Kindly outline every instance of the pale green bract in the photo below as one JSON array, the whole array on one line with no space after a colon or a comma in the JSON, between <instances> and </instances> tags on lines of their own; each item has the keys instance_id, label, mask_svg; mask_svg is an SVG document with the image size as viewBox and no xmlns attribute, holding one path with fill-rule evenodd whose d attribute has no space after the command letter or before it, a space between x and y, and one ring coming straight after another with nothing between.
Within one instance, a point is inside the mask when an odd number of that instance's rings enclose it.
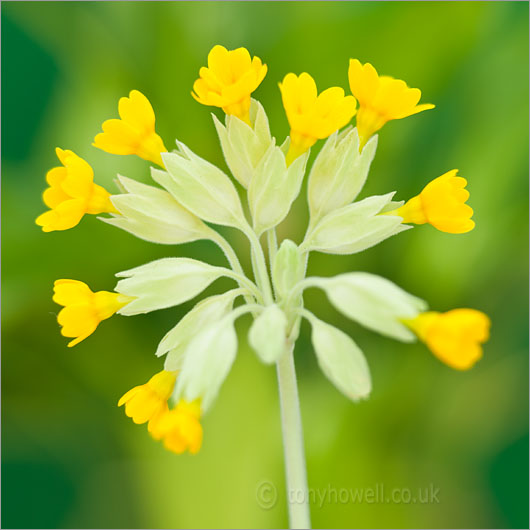
<instances>
[{"instance_id":1,"label":"pale green bract","mask_svg":"<svg viewBox=\"0 0 530 530\"><path fill-rule=\"evenodd\" d=\"M287 320L284 312L275 303L266 307L263 311L254 321L249 331L248 339L250 344L263 362L268 363L276 362L285 351L286 343Z\"/></svg>"},{"instance_id":2,"label":"pale green bract","mask_svg":"<svg viewBox=\"0 0 530 530\"><path fill-rule=\"evenodd\" d=\"M118 184L127 193L111 196L112 203L119 213L109 218L99 218L104 222L121 228L140 238L151 242L165 244L177 244L189 242L201 239L207 239L211 238L212 230L203 221L180 205L168 192L155 187L146 185L122 176L118 176Z\"/></svg>"},{"instance_id":3,"label":"pale green bract","mask_svg":"<svg viewBox=\"0 0 530 530\"><path fill-rule=\"evenodd\" d=\"M415 337L403 323L427 308L425 302L407 293L389 281L369 273L353 272L327 278L305 277L309 254L314 251L332 254L350 254L362 251L410 227L403 224L401 217L387 213L400 206L389 193L356 200L366 180L377 146L377 136L372 137L360 152L357 130L350 127L327 138L309 171L308 186L309 225L304 238L299 244L285 238L277 248L276 227L285 220L302 187L309 156L307 151L287 166L288 137L279 147L271 135L267 116L261 104L252 99L250 114L251 126L234 116L227 116L224 125L214 116L214 121L226 163L235 180L247 194L249 219L246 214L234 181L221 169L200 157L178 140L176 152L162 154L165 170L151 168L151 177L161 188L140 183L122 176L118 177L118 184L123 193L110 197L118 212L103 220L148 241L165 244L181 244L203 239L214 241L223 251L230 266L222 267L183 257L167 257L120 273L116 291L132 299L118 313L132 315L167 308L192 300L219 278L227 277L238 283L237 287L218 295L211 295L200 301L165 334L156 351L157 357L165 356L165 370L179 372L173 399L200 400L202 411L210 407L230 370L237 353L236 320L249 312L252 316L247 342L265 364L282 363L290 353L298 337L302 317L307 318L312 326L311 336L318 363L326 377L346 396L354 401L368 397L371 390L370 372L362 351L348 335L318 318L304 307L304 289L312 287L323 289L332 305L340 312L371 330L404 342L413 341ZM250 241L252 275L245 272L234 249L220 233L206 223L238 228ZM259 238L266 233L268 247L268 264ZM244 304L235 303L239 297L244 297Z\"/></svg>"},{"instance_id":4,"label":"pale green bract","mask_svg":"<svg viewBox=\"0 0 530 530\"><path fill-rule=\"evenodd\" d=\"M226 115L226 127L212 114L226 162L233 175L241 185L247 188L259 163L271 145L275 145L275 140L271 137L268 120L265 111L260 103L252 98L250 110L250 117L255 126L252 127L232 115Z\"/></svg>"}]
</instances>

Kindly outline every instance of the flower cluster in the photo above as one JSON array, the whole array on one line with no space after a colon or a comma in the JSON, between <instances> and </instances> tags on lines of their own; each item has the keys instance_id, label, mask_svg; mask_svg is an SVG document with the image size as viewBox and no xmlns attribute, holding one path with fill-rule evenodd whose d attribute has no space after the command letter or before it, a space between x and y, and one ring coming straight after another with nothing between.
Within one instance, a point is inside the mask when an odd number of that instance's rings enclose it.
<instances>
[{"instance_id":1,"label":"flower cluster","mask_svg":"<svg viewBox=\"0 0 530 530\"><path fill-rule=\"evenodd\" d=\"M324 290L334 308L369 329L406 343L419 339L443 362L458 370L469 369L482 356L482 345L488 338L490 322L485 314L475 309L453 309L447 312L430 311L423 300L411 295L387 279L365 272L351 272L332 277L305 277L309 253L348 254L359 252L414 226L428 223L440 231L458 234L473 230L472 210L468 205L467 181L452 170L432 180L417 196L397 203L392 192L357 200L376 152L378 137L374 135L388 122L433 108L431 104L419 104L421 90L408 87L404 81L379 75L373 66L351 59L348 74L351 96L340 87L329 87L319 94L314 79L307 73L288 73L279 86L291 134L280 146L271 134L265 108L251 96L266 76L268 67L242 47L232 51L217 45L209 53L207 67L201 68L191 94L199 103L222 108L226 115L224 123L213 117L226 163L236 182L246 189L251 220L247 218L234 182L225 172L202 158L178 140L174 151L168 151L155 129L155 114L147 97L135 90L119 101L119 119L106 120L92 145L112 154L134 154L159 166L151 168L152 186L119 175L119 193L111 194L95 183L91 165L71 151L56 149L62 166L49 170L43 200L50 209L35 220L45 232L73 228L85 214L110 214L102 220L147 241L171 245L203 239L212 241L224 251L229 265L223 268L185 257L169 257L122 271L114 291L93 291L82 281L67 279L56 280L53 300L63 307L57 318L63 335L72 339L71 347L93 334L100 322L116 313L129 316L175 306L194 298L219 277L230 277L236 284L232 290L203 299L162 338L155 355L165 357L164 369L143 384L125 393L118 404L136 424L147 424L149 433L171 451L197 453L202 443L201 417L212 404L237 354L236 319L249 312L253 318L248 341L263 363L276 363L292 351L303 317L312 325L312 343L321 369L331 382L352 401L368 397L372 380L364 354L350 336L320 319L304 307L303 290L314 287ZM278 247L275 229L286 217L302 186L311 147L326 138L308 173L309 226L301 244L285 239ZM211 225L236 227L250 240L252 275L245 273L233 248ZM260 237L266 234L269 262ZM356 128L348 124L356 116Z\"/></svg>"}]
</instances>

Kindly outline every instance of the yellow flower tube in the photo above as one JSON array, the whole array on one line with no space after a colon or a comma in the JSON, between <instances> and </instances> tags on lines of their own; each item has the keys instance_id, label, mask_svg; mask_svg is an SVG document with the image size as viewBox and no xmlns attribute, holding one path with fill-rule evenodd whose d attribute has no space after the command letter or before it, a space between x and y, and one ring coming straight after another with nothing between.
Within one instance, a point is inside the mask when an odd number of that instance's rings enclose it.
<instances>
[{"instance_id":1,"label":"yellow flower tube","mask_svg":"<svg viewBox=\"0 0 530 530\"><path fill-rule=\"evenodd\" d=\"M401 207L388 214L401 216L404 223L421 224L429 223L440 231L456 234L469 232L476 226L472 218L473 210L469 205L465 204L470 194L465 188L468 180L457 175L458 170L454 169L428 183L420 194L410 199Z\"/></svg>"},{"instance_id":2,"label":"yellow flower tube","mask_svg":"<svg viewBox=\"0 0 530 530\"><path fill-rule=\"evenodd\" d=\"M55 280L53 301L58 304L64 306L57 316L58 323L62 326L61 334L66 337L75 338L68 344L69 348L79 343L93 333L101 321L107 319L132 300L132 298L116 293L106 291L92 292L88 285L80 281L67 279Z\"/></svg>"}]
</instances>

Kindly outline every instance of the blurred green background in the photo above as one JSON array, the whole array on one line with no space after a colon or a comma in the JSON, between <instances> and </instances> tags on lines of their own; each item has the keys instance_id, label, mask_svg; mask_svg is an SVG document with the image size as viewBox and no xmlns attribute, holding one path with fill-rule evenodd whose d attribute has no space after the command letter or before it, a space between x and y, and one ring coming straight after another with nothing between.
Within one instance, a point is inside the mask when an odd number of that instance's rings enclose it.
<instances>
[{"instance_id":1,"label":"blurred green background","mask_svg":"<svg viewBox=\"0 0 530 530\"><path fill-rule=\"evenodd\" d=\"M168 454L115 405L126 390L145 381L163 365L153 354L158 341L193 304L134 318L114 317L72 351L59 333L51 290L55 278L84 279L94 290L113 289L115 273L167 255L191 256L221 265L224 257L212 244L203 242L172 248L140 241L89 216L74 230L43 235L33 221L44 209L41 199L46 171L57 164L54 147L70 148L94 165L97 182L113 191L116 172L148 182L148 163L138 158L109 155L90 146L104 119L117 116L117 100L134 88L144 91L156 110L158 131L169 147L176 136L203 156L225 168L209 111L192 100L189 92L210 48L217 42L231 48L245 46L269 65L269 74L255 94L268 111L273 132L281 141L288 132L277 84L287 72L311 72L321 89L335 84L347 88L348 58L355 57L423 89L423 101L436 103L437 109L386 126L380 134L379 149L362 196L396 190L398 200L415 195L427 181L455 167L468 179L477 227L473 232L455 237L425 226L407 232L361 254L349 256L313 255L309 274L329 275L357 269L380 274L430 302L432 308L476 307L492 316L492 336L482 359L471 372L456 373L435 359L423 345L403 345L370 333L341 317L318 291L309 290L305 301L319 316L349 332L366 353L375 383L372 399L354 406L335 390L318 370L305 325L296 350L310 487L321 490L366 487L439 489L438 503L329 503L311 508L314 527L510 527L528 527L528 4L524 2L219 2L3 2L2 7L2 350L2 527L95 528L261 527L284 526L287 521L278 399L274 368L261 365L246 344L247 319L240 322L240 355L210 413L204 418L205 442L198 456ZM300 242L307 217L303 194L279 234ZM265 479L277 488L278 502L269 510L262 509L256 501L256 487ZM245 256L247 244L236 232L223 231ZM218 292L231 283L219 281L207 293Z\"/></svg>"}]
</instances>

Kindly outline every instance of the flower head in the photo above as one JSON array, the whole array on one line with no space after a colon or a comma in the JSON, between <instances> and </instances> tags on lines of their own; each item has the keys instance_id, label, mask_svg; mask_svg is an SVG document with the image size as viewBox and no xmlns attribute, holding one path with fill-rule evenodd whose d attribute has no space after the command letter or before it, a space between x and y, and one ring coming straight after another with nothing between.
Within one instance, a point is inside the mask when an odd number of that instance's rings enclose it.
<instances>
[{"instance_id":1,"label":"flower head","mask_svg":"<svg viewBox=\"0 0 530 530\"><path fill-rule=\"evenodd\" d=\"M468 232L474 228L475 224L471 218L473 214L472 208L465 203L469 197L469 193L465 188L468 182L465 178L457 176L457 169L448 172L432 181L424 188L420 194L412 198L393 213L402 217L405 223L421 224L428 223L441 231L451 233L463 233Z\"/></svg>"},{"instance_id":2,"label":"flower head","mask_svg":"<svg viewBox=\"0 0 530 530\"><path fill-rule=\"evenodd\" d=\"M364 146L367 140L387 122L391 120L400 119L435 107L431 104L418 104L421 97L421 91L416 88L411 88L403 81L387 76L379 76L374 67L369 62L363 65L356 59L350 59L348 75L351 92L358 99L360 107L357 116L357 127L361 141L360 146Z\"/></svg>"},{"instance_id":3,"label":"flower head","mask_svg":"<svg viewBox=\"0 0 530 530\"><path fill-rule=\"evenodd\" d=\"M482 356L482 344L488 340L491 322L488 316L482 312L474 309L461 308L442 313L431 311L422 313L414 319L405 322L429 348L436 357L454 369L466 370L472 367Z\"/></svg>"},{"instance_id":4,"label":"flower head","mask_svg":"<svg viewBox=\"0 0 530 530\"><path fill-rule=\"evenodd\" d=\"M120 97L118 108L120 119L114 119L106 120L102 125L103 132L96 135L93 145L98 148L109 153L121 155L134 154L144 159L163 166L160 153L167 151L161 138L155 131L155 115L149 100L140 91L132 90L128 97Z\"/></svg>"},{"instance_id":5,"label":"flower head","mask_svg":"<svg viewBox=\"0 0 530 530\"><path fill-rule=\"evenodd\" d=\"M347 124L356 113L356 99L351 96L344 96L344 90L339 87L328 88L318 95L315 80L307 73L303 73L299 76L289 72L284 78L283 82L279 85L281 90L283 103L291 130L290 135L291 142L289 153L287 157L290 162L309 149L317 140L326 138L334 132Z\"/></svg>"},{"instance_id":6,"label":"flower head","mask_svg":"<svg viewBox=\"0 0 530 530\"><path fill-rule=\"evenodd\" d=\"M145 384L133 388L124 394L118 402L118 406L125 405L125 412L128 417L131 417L134 423L141 424L149 421L168 410L167 402L173 391L176 380L176 373L163 370L156 374Z\"/></svg>"},{"instance_id":7,"label":"flower head","mask_svg":"<svg viewBox=\"0 0 530 530\"><path fill-rule=\"evenodd\" d=\"M200 449L202 442L202 427L199 420L201 413L199 401L188 402L184 400L180 400L176 407L171 410L162 412L148 424L148 429L155 440L163 439L164 445L167 449L177 454L181 454L187 450L192 454L196 454Z\"/></svg>"},{"instance_id":8,"label":"flower head","mask_svg":"<svg viewBox=\"0 0 530 530\"><path fill-rule=\"evenodd\" d=\"M192 95L199 103L210 106L221 107L226 114L234 115L249 124L250 95L261 83L267 72L267 65L264 65L259 57L251 58L247 49L242 47L231 51L220 45L216 45L210 51L208 57L208 67L201 67L199 74L199 78L194 82Z\"/></svg>"},{"instance_id":9,"label":"flower head","mask_svg":"<svg viewBox=\"0 0 530 530\"><path fill-rule=\"evenodd\" d=\"M43 232L69 229L76 226L86 213L95 214L112 212L116 211L110 200L110 194L102 187L93 182L94 174L92 167L83 159L71 151L56 148L56 153L63 167L54 167L46 174L46 179L49 186L43 193L43 201L51 209L40 215L36 220L36 224L42 227Z\"/></svg>"},{"instance_id":10,"label":"flower head","mask_svg":"<svg viewBox=\"0 0 530 530\"><path fill-rule=\"evenodd\" d=\"M79 343L93 333L101 321L109 318L132 299L116 293L104 291L94 292L84 283L80 281L67 279L55 280L53 301L58 304L64 306L57 316L58 323L62 326L61 334L66 337L75 337L67 346L71 347Z\"/></svg>"}]
</instances>

